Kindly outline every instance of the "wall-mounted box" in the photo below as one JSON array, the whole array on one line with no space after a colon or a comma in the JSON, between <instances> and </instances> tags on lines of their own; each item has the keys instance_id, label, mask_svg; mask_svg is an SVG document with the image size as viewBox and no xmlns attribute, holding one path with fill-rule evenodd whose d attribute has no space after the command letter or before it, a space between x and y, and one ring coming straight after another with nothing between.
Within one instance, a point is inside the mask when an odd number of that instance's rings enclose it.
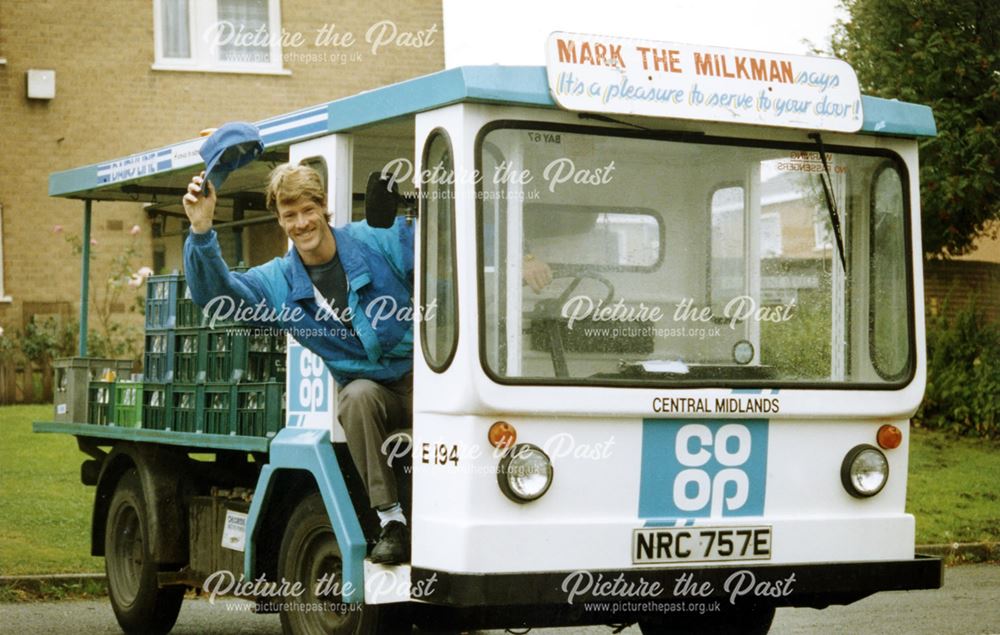
<instances>
[{"instance_id":1,"label":"wall-mounted box","mask_svg":"<svg viewBox=\"0 0 1000 635\"><path fill-rule=\"evenodd\" d=\"M29 99L53 99L55 96L55 71L50 69L31 69L27 71L27 95Z\"/></svg>"}]
</instances>

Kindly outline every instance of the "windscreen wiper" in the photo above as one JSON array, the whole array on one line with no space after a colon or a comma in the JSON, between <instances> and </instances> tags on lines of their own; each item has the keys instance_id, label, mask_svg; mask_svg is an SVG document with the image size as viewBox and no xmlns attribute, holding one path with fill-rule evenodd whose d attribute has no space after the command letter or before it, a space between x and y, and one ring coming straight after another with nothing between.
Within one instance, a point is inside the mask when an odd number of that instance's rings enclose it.
<instances>
[{"instance_id":1,"label":"windscreen wiper","mask_svg":"<svg viewBox=\"0 0 1000 635\"><path fill-rule=\"evenodd\" d=\"M839 217L833 192L833 186L821 136L819 133L810 133L808 136L816 141L822 165L823 165L825 176L820 174L820 179L823 186L824 195L838 252L839 257L846 274L846 261Z\"/></svg>"}]
</instances>

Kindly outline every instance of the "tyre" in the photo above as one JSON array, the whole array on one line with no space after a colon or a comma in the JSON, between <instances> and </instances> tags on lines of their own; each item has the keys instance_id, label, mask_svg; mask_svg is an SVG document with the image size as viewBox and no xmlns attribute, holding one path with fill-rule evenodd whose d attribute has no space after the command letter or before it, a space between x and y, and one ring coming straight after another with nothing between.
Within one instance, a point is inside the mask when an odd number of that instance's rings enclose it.
<instances>
[{"instance_id":1,"label":"tyre","mask_svg":"<svg viewBox=\"0 0 1000 635\"><path fill-rule=\"evenodd\" d=\"M169 632L175 623L184 595L184 587L158 587L157 575L160 566L151 558L149 538L149 519L139 476L136 470L132 469L125 473L116 485L107 516L105 538L105 562L110 600L119 625L126 634L160 634Z\"/></svg>"},{"instance_id":2,"label":"tyre","mask_svg":"<svg viewBox=\"0 0 1000 635\"><path fill-rule=\"evenodd\" d=\"M300 585L301 595L282 598L280 616L283 632L287 635L363 634L409 632L409 627L401 617L405 611L394 605L344 605L341 596L343 582L342 569L342 556L321 496L318 492L307 496L297 505L287 523L280 549L278 563L279 582ZM331 589L318 589L316 583L325 577L336 582Z\"/></svg>"},{"instance_id":3,"label":"tyre","mask_svg":"<svg viewBox=\"0 0 1000 635\"><path fill-rule=\"evenodd\" d=\"M645 635L705 634L722 635L766 635L770 629L775 613L775 607L756 607L751 610L745 610L718 615L707 615L675 620L639 621L640 630Z\"/></svg>"}]
</instances>

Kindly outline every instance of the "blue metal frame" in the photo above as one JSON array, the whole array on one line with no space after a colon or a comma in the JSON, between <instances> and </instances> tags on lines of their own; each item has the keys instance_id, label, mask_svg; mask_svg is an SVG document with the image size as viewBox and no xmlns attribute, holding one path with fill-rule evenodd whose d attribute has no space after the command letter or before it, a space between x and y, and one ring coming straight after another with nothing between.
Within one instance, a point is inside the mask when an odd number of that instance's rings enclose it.
<instances>
[{"instance_id":1,"label":"blue metal frame","mask_svg":"<svg viewBox=\"0 0 1000 635\"><path fill-rule=\"evenodd\" d=\"M366 556L367 545L331 442L329 429L285 427L272 440L269 453L269 463L262 468L247 519L247 539L245 544L244 563L245 576L250 580L254 575L256 534L259 529L258 523L272 493L270 487L273 478L279 470L304 470L313 475L324 501L342 556L342 598L345 603L361 603L364 599L364 560Z\"/></svg>"},{"instance_id":2,"label":"blue metal frame","mask_svg":"<svg viewBox=\"0 0 1000 635\"><path fill-rule=\"evenodd\" d=\"M348 130L461 102L474 102L552 108L557 107L549 92L545 68L540 66L466 66L442 71L257 122L267 148L286 145L290 142ZM124 182L138 176L109 181L108 172L112 163L143 163L143 178L191 166L174 166L170 156L173 149L198 140L189 140L182 143L131 155L109 162L76 168L50 174L49 191L50 196L70 196ZM931 109L927 106L863 96L864 120L861 133L913 137L931 137L937 134Z\"/></svg>"}]
</instances>

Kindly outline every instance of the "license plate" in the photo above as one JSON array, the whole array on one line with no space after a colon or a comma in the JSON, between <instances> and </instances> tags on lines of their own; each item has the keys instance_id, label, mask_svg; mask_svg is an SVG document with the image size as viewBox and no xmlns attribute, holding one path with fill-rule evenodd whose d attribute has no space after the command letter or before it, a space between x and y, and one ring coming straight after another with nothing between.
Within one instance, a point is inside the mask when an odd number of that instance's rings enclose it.
<instances>
[{"instance_id":1,"label":"license plate","mask_svg":"<svg viewBox=\"0 0 1000 635\"><path fill-rule=\"evenodd\" d=\"M771 526L736 527L666 527L634 529L632 544L632 564L651 564L739 560L767 560L771 558Z\"/></svg>"}]
</instances>

